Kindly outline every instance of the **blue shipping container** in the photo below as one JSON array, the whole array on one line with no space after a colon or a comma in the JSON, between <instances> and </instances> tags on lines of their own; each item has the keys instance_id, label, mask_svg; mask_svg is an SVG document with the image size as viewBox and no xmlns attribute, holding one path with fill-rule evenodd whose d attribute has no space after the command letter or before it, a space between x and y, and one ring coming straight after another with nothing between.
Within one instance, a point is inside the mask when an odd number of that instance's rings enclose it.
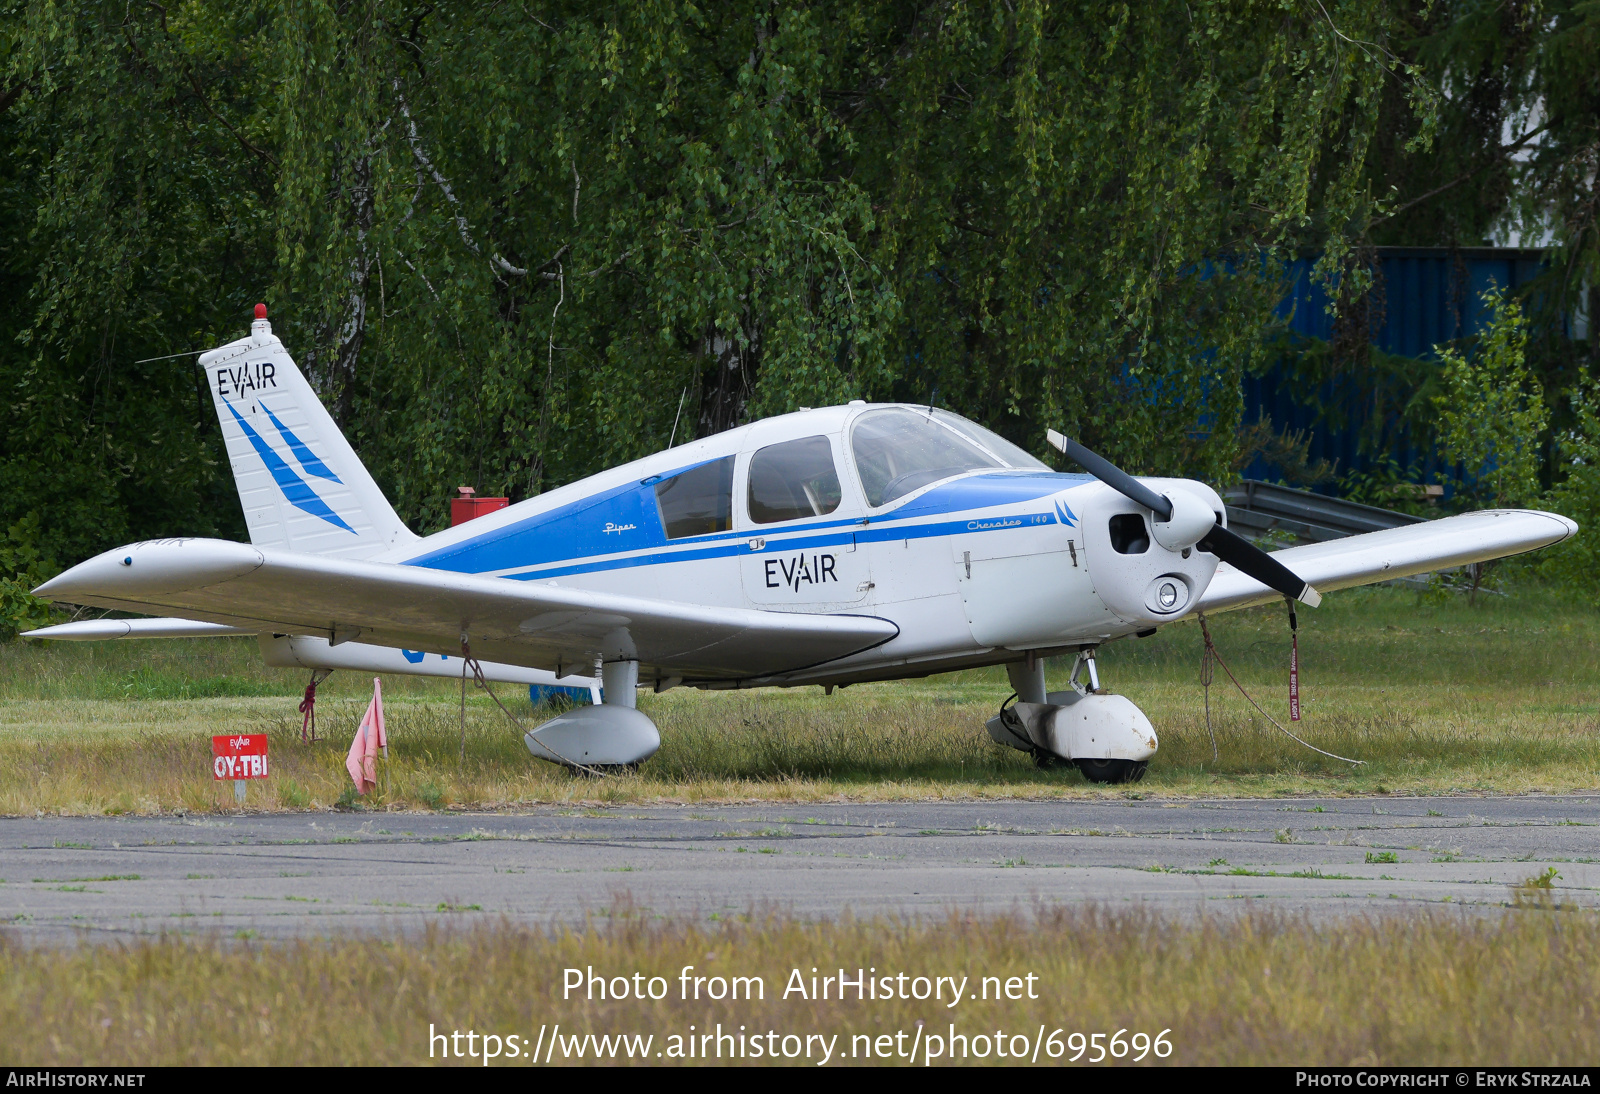
<instances>
[{"instance_id":1,"label":"blue shipping container","mask_svg":"<svg viewBox=\"0 0 1600 1094\"><path fill-rule=\"evenodd\" d=\"M1415 358L1433 358L1433 346L1480 332L1490 318L1482 302L1483 293L1494 284L1513 291L1538 275L1546 253L1535 249L1483 248L1377 248L1372 292L1369 300L1371 344L1386 353ZM1375 461L1357 450L1360 427L1376 413L1389 413L1364 400L1351 384L1340 390L1330 381L1314 393L1294 390L1295 378L1277 365L1260 377L1247 377L1243 387L1245 424L1267 415L1278 430L1304 431L1309 439L1311 460L1336 461L1338 474L1362 470ZM1311 279L1315 258L1301 258L1289 267L1289 289L1278 312L1295 334L1330 340L1334 329L1324 285ZM1404 434L1388 453L1402 468L1418 466L1426 481L1436 481L1444 472L1435 453L1416 448ZM1246 477L1269 479L1277 474L1259 455L1244 472ZM1332 429L1320 420L1319 407L1337 407L1345 424ZM1317 489L1333 493L1329 484Z\"/></svg>"}]
</instances>

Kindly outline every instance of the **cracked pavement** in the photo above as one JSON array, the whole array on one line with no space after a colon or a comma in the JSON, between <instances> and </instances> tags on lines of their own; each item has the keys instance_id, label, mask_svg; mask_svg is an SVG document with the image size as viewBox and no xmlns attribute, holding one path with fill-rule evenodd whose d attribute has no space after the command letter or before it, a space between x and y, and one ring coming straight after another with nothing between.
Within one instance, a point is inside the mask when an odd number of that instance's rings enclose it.
<instances>
[{"instance_id":1,"label":"cracked pavement","mask_svg":"<svg viewBox=\"0 0 1600 1094\"><path fill-rule=\"evenodd\" d=\"M578 924L623 902L651 914L709 918L769 909L811 918L853 914L941 915L950 910L1001 912L1063 902L1134 906L1172 915L1226 914L1249 907L1325 916L1457 907L1492 913L1509 903L1511 886L1552 867L1560 873L1553 896L1563 903L1600 906L1600 795L1170 801L1154 800L784 804L543 809L520 813L357 813L0 819L0 924L6 936L25 944L58 944L174 933L266 938L417 931L432 923Z\"/></svg>"}]
</instances>

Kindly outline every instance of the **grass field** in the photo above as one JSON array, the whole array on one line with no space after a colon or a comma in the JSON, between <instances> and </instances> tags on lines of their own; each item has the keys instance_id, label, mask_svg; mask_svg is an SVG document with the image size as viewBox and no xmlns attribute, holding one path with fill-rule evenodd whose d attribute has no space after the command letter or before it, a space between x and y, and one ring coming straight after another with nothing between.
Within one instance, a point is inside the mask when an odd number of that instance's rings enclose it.
<instances>
[{"instance_id":1,"label":"grass field","mask_svg":"<svg viewBox=\"0 0 1600 1094\"><path fill-rule=\"evenodd\" d=\"M1151 716L1162 742L1145 781L1135 787L1094 787L1072 770L1038 771L1027 757L990 743L982 725L1010 692L999 669L844 689L827 698L816 688L709 693L681 689L640 699L662 730L663 748L635 777L580 779L529 757L515 729L483 695L469 693L466 762L459 762L458 691L454 683L393 677L384 680L392 747L376 794L355 804L369 808L508 808L544 802L593 802L1025 797L1095 795L1196 796L1565 791L1600 788L1600 704L1595 691L1600 625L1595 613L1544 589L1440 603L1396 587L1332 595L1320 610L1301 612L1302 735L1322 749L1367 761L1359 769L1306 751L1260 720L1219 671L1210 696L1220 760L1213 762L1198 678L1200 635L1193 622L1170 627L1150 639L1112 643L1100 655L1103 682L1133 699ZM252 790L248 809L325 808L350 797L342 757L370 691L370 678L339 672L320 691L319 715L327 740L308 747L299 742L302 673L263 668L252 640L0 645L0 813L112 813L234 809L231 786L210 779L209 735L264 730L271 737L273 779ZM1219 649L1258 701L1286 723L1288 642L1283 610L1272 608L1231 613L1211 620ZM523 690L497 689L519 715L535 718Z\"/></svg>"},{"instance_id":2,"label":"grass field","mask_svg":"<svg viewBox=\"0 0 1600 1094\"><path fill-rule=\"evenodd\" d=\"M419 940L356 939L285 944L166 940L129 946L0 950L0 1056L17 1066L98 1062L119 1065L429 1063L430 1030L495 1035L500 1064L525 1065L533 1044L576 1038L594 1063L589 1035L649 1035L649 1048L633 1043L637 1062L655 1063L691 1032L740 1032L796 1054L795 1063L819 1063L824 1042L810 1041L811 1059L798 1055L808 1034L832 1038L833 1061L907 1063L921 1064L939 1042L935 1063L1015 1063L1010 1054L1041 1040L1040 1064L1094 1052L1071 1034L1121 1034L1126 1061L1160 1034L1171 1064L1526 1065L1588 1064L1599 1056L1600 920L1588 913L1516 909L1495 920L1440 915L1348 921L1332 926L1258 915L1184 925L1137 914L1045 908L1028 915L943 920L803 922L779 917L712 926L655 921L614 908L603 929L549 935L505 925L454 931L445 925ZM944 976L966 977L971 995L992 975L991 998L935 1001L783 998L794 969L809 983L813 966L819 975L870 967L879 976ZM600 976L661 976L661 1001L562 999L563 970L591 968ZM689 964L698 976L761 977L762 999L681 1001L680 969ZM1012 976L1021 999L995 999ZM1008 1059L994 1055L994 1034L1003 1032ZM575 1062L562 1041L551 1062ZM965 1035L965 1059L950 1034ZM1144 1064L1164 1062L1145 1046Z\"/></svg>"}]
</instances>

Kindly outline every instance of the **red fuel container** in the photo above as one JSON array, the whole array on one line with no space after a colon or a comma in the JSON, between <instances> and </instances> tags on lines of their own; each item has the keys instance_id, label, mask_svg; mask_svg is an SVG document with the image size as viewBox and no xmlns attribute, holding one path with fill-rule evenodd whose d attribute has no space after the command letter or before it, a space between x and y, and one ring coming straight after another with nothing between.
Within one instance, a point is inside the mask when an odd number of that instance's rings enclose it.
<instances>
[{"instance_id":1,"label":"red fuel container","mask_svg":"<svg viewBox=\"0 0 1600 1094\"><path fill-rule=\"evenodd\" d=\"M509 502L507 497L476 497L474 488L458 487L459 496L451 499L451 525L456 526L476 518L507 507Z\"/></svg>"}]
</instances>

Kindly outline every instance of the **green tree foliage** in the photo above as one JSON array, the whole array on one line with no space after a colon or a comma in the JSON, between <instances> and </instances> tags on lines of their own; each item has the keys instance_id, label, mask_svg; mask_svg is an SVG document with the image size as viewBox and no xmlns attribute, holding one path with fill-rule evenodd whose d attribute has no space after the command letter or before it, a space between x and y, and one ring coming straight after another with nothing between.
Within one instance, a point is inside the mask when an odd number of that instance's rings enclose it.
<instances>
[{"instance_id":1,"label":"green tree foliage","mask_svg":"<svg viewBox=\"0 0 1600 1094\"><path fill-rule=\"evenodd\" d=\"M1549 419L1541 386L1526 366L1527 324L1518 303L1496 287L1484 293L1484 301L1494 314L1471 357L1450 346L1434 347L1441 360L1440 393L1432 400L1438 413L1441 450L1447 460L1463 465L1465 484L1478 504L1496 507L1521 507L1533 502L1540 493L1540 440Z\"/></svg>"},{"instance_id":2,"label":"green tree foliage","mask_svg":"<svg viewBox=\"0 0 1600 1094\"><path fill-rule=\"evenodd\" d=\"M42 539L37 514L31 514L9 527L0 542L0 641L9 640L19 632L43 625L50 620L50 606L31 595L30 590L58 571L55 561L41 555L36 545Z\"/></svg>"},{"instance_id":3,"label":"green tree foliage","mask_svg":"<svg viewBox=\"0 0 1600 1094\"><path fill-rule=\"evenodd\" d=\"M1600 316L1600 38L1600 6L1588 0L1441 0L1414 8L1395 20L1390 41L1407 63L1418 65L1441 90L1434 134L1423 134L1409 96L1399 89L1386 90L1383 116L1367 166L1370 190L1379 197L1363 238L1377 245L1472 247L1518 238L1527 246L1549 246L1545 275L1519 290L1530 315L1530 362L1552 394L1573 389L1586 358L1591 365L1600 346L1600 325L1591 321L1587 344L1571 338L1571 316ZM1418 143L1427 145L1427 155L1413 154Z\"/></svg>"},{"instance_id":4,"label":"green tree foliage","mask_svg":"<svg viewBox=\"0 0 1600 1094\"><path fill-rule=\"evenodd\" d=\"M1548 232L1555 246L1564 250L1559 282L1570 294L1599 280L1597 227L1596 125L1600 112L1600 9L1590 0L1441 0L1406 10L1392 25L1391 43L1407 62L1421 66L1441 89L1435 134L1422 134L1407 95L1397 89L1386 92L1384 116L1368 166L1374 192L1385 199L1372 224L1372 241L1381 244L1472 246L1490 242L1496 231L1520 226L1525 238L1538 241ZM1429 155L1409 154L1420 138L1429 146Z\"/></svg>"},{"instance_id":5,"label":"green tree foliage","mask_svg":"<svg viewBox=\"0 0 1600 1094\"><path fill-rule=\"evenodd\" d=\"M1591 606L1600 607L1600 537L1594 533L1600 528L1600 385L1590 376L1572 393L1573 426L1558 436L1558 457L1562 476L1547 498L1549 508L1579 522L1580 534L1548 552L1540 567L1548 577L1578 592Z\"/></svg>"},{"instance_id":6,"label":"green tree foliage","mask_svg":"<svg viewBox=\"0 0 1600 1094\"><path fill-rule=\"evenodd\" d=\"M1437 361L1385 355L1370 344L1388 309L1375 246L1421 246L1457 250L1446 290L1469 334L1474 324L1468 260L1458 249L1512 242L1547 248L1540 275L1516 288L1528 321L1527 365L1545 390L1553 435L1581 428L1568 401L1600 346L1600 221L1600 139L1600 5L1582 0L1440 0L1399 6L1384 44L1436 91L1418 111L1416 90L1398 81L1386 82L1366 170L1365 201L1356 217L1327 229L1348 238L1340 280L1354 290L1337 293L1330 339L1285 339L1271 358L1326 430L1357 428L1365 470L1342 469L1341 492L1371 500L1364 487L1381 487L1378 497L1422 475L1421 466L1399 467L1392 454L1406 448L1428 452L1438 441L1432 409L1438 374ZM1559 481L1562 471L1547 433L1542 477L1546 484ZM1341 421L1340 406L1363 406L1363 421ZM1579 336L1583 316L1590 317L1587 339Z\"/></svg>"},{"instance_id":7,"label":"green tree foliage","mask_svg":"<svg viewBox=\"0 0 1600 1094\"><path fill-rule=\"evenodd\" d=\"M939 399L1037 450L1046 424L1077 432L1133 468L1226 477L1236 454L1240 372L1254 359L1279 291L1280 256L1365 208L1364 165L1385 95L1418 88L1387 44L1395 15L1381 0L1190 0L1186 3L823 3L435 4L376 0L61 0L47 5L0 0L0 283L13 306L0 314L0 527L36 516L41 555L67 563L113 543L155 533L243 534L206 392L191 359L149 360L238 337L257 298L401 513L421 531L438 527L456 482L520 498L690 435L705 435L774 412L854 398Z\"/></svg>"}]
</instances>

